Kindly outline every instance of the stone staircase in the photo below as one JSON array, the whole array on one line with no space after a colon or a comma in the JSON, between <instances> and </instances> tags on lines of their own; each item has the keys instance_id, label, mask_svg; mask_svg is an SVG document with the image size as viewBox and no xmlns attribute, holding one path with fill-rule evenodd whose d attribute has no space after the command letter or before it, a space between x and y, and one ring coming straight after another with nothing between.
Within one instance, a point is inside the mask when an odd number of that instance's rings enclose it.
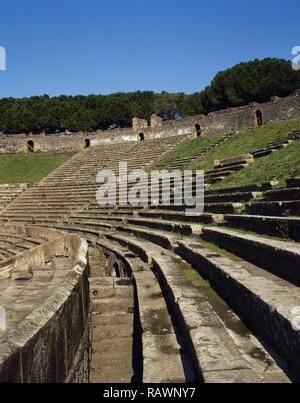
<instances>
[{"instance_id":1,"label":"stone staircase","mask_svg":"<svg viewBox=\"0 0 300 403\"><path fill-rule=\"evenodd\" d=\"M133 312L134 308L133 293L133 289L130 278L127 282L123 279L108 277L90 277L90 284L91 308L91 334L92 356L90 368L91 373L90 378L90 383L131 383L134 379L134 371L132 363L133 337L133 323L134 319Z\"/></svg>"},{"instance_id":2,"label":"stone staircase","mask_svg":"<svg viewBox=\"0 0 300 403\"><path fill-rule=\"evenodd\" d=\"M226 178L231 175L246 168L257 159L265 157L273 153L289 146L300 139L300 131L298 130L291 133L285 138L269 143L265 148L243 155L220 161L215 161L214 168L213 170L207 171L205 173L205 180L207 184L213 184L221 182Z\"/></svg>"},{"instance_id":3,"label":"stone staircase","mask_svg":"<svg viewBox=\"0 0 300 403\"><path fill-rule=\"evenodd\" d=\"M103 146L92 147L75 155L38 184L27 191L11 203L2 214L2 218L9 220L13 217L14 221L21 222L25 221L35 223L38 218L48 219L53 217L63 219L89 205L90 201L95 198L96 191L99 186L96 182L96 177L99 171L109 169L118 175L119 171L119 162L127 162L128 166L128 172L135 169L142 169L146 167L163 156L164 154L184 140L186 136L178 136L164 139L160 141L154 140L150 140L135 144L129 143L112 145L103 147Z\"/></svg>"},{"instance_id":4,"label":"stone staircase","mask_svg":"<svg viewBox=\"0 0 300 403\"><path fill-rule=\"evenodd\" d=\"M44 240L40 239L35 239L30 237L14 234L13 235L5 232L5 231L0 230L0 266L2 261L6 261L26 251L28 251L42 244Z\"/></svg>"},{"instance_id":5,"label":"stone staircase","mask_svg":"<svg viewBox=\"0 0 300 403\"><path fill-rule=\"evenodd\" d=\"M299 140L300 136L300 130L296 130L289 134L286 138L269 143L264 149L255 151L252 154L255 159L264 157L269 155L283 148L285 148L291 144L295 141Z\"/></svg>"},{"instance_id":6,"label":"stone staircase","mask_svg":"<svg viewBox=\"0 0 300 403\"><path fill-rule=\"evenodd\" d=\"M200 151L193 154L189 157L183 158L179 158L174 161L168 165L166 169L169 170L183 169L191 165L196 162L201 160L204 155L219 145L224 143L228 141L235 133L231 133L220 138L219 140L203 149Z\"/></svg>"},{"instance_id":7,"label":"stone staircase","mask_svg":"<svg viewBox=\"0 0 300 403\"><path fill-rule=\"evenodd\" d=\"M213 170L205 172L205 182L211 184L217 183L223 181L227 177L238 171L242 170L247 167L254 162L254 157L250 154L247 154L220 161L215 161Z\"/></svg>"},{"instance_id":8,"label":"stone staircase","mask_svg":"<svg viewBox=\"0 0 300 403\"><path fill-rule=\"evenodd\" d=\"M27 189L27 184L0 184L0 212L13 200L17 197L23 192Z\"/></svg>"}]
</instances>

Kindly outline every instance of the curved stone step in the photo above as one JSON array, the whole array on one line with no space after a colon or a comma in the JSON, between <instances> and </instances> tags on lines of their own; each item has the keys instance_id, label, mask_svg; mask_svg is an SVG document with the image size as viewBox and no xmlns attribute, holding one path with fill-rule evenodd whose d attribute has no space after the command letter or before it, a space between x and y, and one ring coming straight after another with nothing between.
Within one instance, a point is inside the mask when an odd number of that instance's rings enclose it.
<instances>
[{"instance_id":1,"label":"curved stone step","mask_svg":"<svg viewBox=\"0 0 300 403\"><path fill-rule=\"evenodd\" d=\"M160 218L166 221L170 220L180 222L191 222L199 224L209 224L213 223L217 219L215 215L209 214L205 214L194 216L183 214L185 213L176 212L170 213L172 212L166 212L165 210L161 210L161 211L158 210L154 212L150 211L139 212L138 215L139 217L150 218Z\"/></svg>"},{"instance_id":2,"label":"curved stone step","mask_svg":"<svg viewBox=\"0 0 300 403\"><path fill-rule=\"evenodd\" d=\"M174 327L159 285L152 271L135 255L126 256L126 250L120 250L118 246L106 241L99 241L97 244L103 248L125 254L126 258L130 263L136 289L136 302L141 324L142 340L143 370L143 382L148 383L165 383L190 382L195 380L192 367L188 365L189 359L188 355L182 351L180 339L183 337L178 330Z\"/></svg>"},{"instance_id":3,"label":"curved stone step","mask_svg":"<svg viewBox=\"0 0 300 403\"><path fill-rule=\"evenodd\" d=\"M270 201L287 201L300 200L300 188L284 188L280 189L272 190L264 192L264 199Z\"/></svg>"},{"instance_id":4,"label":"curved stone step","mask_svg":"<svg viewBox=\"0 0 300 403\"><path fill-rule=\"evenodd\" d=\"M299 243L300 239L300 218L294 218L272 217L252 215L240 215L236 214L234 215L224 215L224 224L228 227L240 229L254 232L259 234L273 236L281 238L288 238Z\"/></svg>"},{"instance_id":5,"label":"curved stone step","mask_svg":"<svg viewBox=\"0 0 300 403\"><path fill-rule=\"evenodd\" d=\"M248 202L253 199L256 199L262 197L262 193L260 192L240 192L242 193L223 194L217 195L205 196L205 203L233 203Z\"/></svg>"},{"instance_id":6,"label":"curved stone step","mask_svg":"<svg viewBox=\"0 0 300 403\"><path fill-rule=\"evenodd\" d=\"M139 226L157 229L164 230L169 232L173 232L189 236L196 232L200 232L203 227L195 224L187 224L169 221L162 220L146 219L142 219L140 218L136 219L128 218L126 222L130 225Z\"/></svg>"},{"instance_id":7,"label":"curved stone step","mask_svg":"<svg viewBox=\"0 0 300 403\"><path fill-rule=\"evenodd\" d=\"M296 316L294 309L300 306L300 293L297 287L269 273L257 266L252 265L242 260L238 263L208 249L202 248L200 243L191 240L179 239L167 234L134 228L126 228L122 227L117 229L162 246L168 250L173 250L186 261L194 266L204 278L208 279L215 290L219 292L226 301L245 319L247 324L270 343L290 365L294 370L299 369L298 349L300 344L299 332L292 327ZM277 312L276 308L284 312L284 318ZM256 315L260 315L260 321L254 320ZM252 298L259 303L253 305ZM231 276L225 273L233 273ZM245 290L246 294L240 294ZM242 297L243 302L240 307ZM275 304L275 312L273 307Z\"/></svg>"},{"instance_id":8,"label":"curved stone step","mask_svg":"<svg viewBox=\"0 0 300 403\"><path fill-rule=\"evenodd\" d=\"M245 205L245 212L251 215L277 216L281 217L294 216L300 216L300 199L293 201L272 201L266 202L267 201L249 203Z\"/></svg>"},{"instance_id":9,"label":"curved stone step","mask_svg":"<svg viewBox=\"0 0 300 403\"><path fill-rule=\"evenodd\" d=\"M273 360L261 344L242 323L239 319L222 300L207 287L206 283L199 278L195 285L185 273L186 266L182 260L170 252L166 252L160 247L147 242L143 242L129 236L114 234L108 234L107 238L115 241L139 254L144 261L152 262L169 307L180 320L179 326L184 334L195 363L205 382L209 383L240 382L256 383L261 382L289 382L288 378Z\"/></svg>"},{"instance_id":10,"label":"curved stone step","mask_svg":"<svg viewBox=\"0 0 300 403\"><path fill-rule=\"evenodd\" d=\"M221 228L207 228L203 228L201 237L205 240L216 244L222 248L227 250L239 256L244 259L265 269L276 275L300 285L300 245L295 243L264 238L260 236L252 235Z\"/></svg>"},{"instance_id":11,"label":"curved stone step","mask_svg":"<svg viewBox=\"0 0 300 403\"><path fill-rule=\"evenodd\" d=\"M250 266L242 261L236 262L232 260L191 241L179 241L176 251L179 255L196 268L199 272L234 310L239 313L247 325L268 342L286 361L295 375L299 380L300 362L300 334L296 319L300 301L299 288L257 267Z\"/></svg>"},{"instance_id":12,"label":"curved stone step","mask_svg":"<svg viewBox=\"0 0 300 403\"><path fill-rule=\"evenodd\" d=\"M287 181L287 187L290 188L300 188L300 178L299 176L297 177L292 178L288 180Z\"/></svg>"}]
</instances>

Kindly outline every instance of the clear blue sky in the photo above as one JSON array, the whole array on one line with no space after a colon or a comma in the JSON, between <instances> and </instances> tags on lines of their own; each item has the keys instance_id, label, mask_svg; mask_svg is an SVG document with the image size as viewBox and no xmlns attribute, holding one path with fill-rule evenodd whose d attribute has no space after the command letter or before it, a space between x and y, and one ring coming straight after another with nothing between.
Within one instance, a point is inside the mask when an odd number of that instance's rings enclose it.
<instances>
[{"instance_id":1,"label":"clear blue sky","mask_svg":"<svg viewBox=\"0 0 300 403\"><path fill-rule=\"evenodd\" d=\"M207 1L195 0L0 0L0 46L7 48L7 72L0 71L0 97L22 97L47 93L52 96L62 94L105 94L118 91L149 90L183 91L189 93L201 90L208 84L216 73L241 61L247 61L255 58L276 57L291 58L291 48L300 44L300 0L211 0Z\"/></svg>"}]
</instances>

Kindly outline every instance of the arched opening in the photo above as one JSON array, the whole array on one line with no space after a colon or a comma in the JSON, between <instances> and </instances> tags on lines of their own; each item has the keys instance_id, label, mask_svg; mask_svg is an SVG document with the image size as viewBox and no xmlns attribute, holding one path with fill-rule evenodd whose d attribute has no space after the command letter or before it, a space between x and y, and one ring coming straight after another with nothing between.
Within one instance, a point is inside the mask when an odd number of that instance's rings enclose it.
<instances>
[{"instance_id":1,"label":"arched opening","mask_svg":"<svg viewBox=\"0 0 300 403\"><path fill-rule=\"evenodd\" d=\"M200 137L202 133L202 130L200 124L196 124L195 126L196 132L197 137Z\"/></svg>"},{"instance_id":2,"label":"arched opening","mask_svg":"<svg viewBox=\"0 0 300 403\"><path fill-rule=\"evenodd\" d=\"M261 111L259 110L257 110L256 113L256 123L258 127L259 127L263 125L263 116Z\"/></svg>"},{"instance_id":3,"label":"arched opening","mask_svg":"<svg viewBox=\"0 0 300 403\"><path fill-rule=\"evenodd\" d=\"M140 141L144 141L145 140L145 136L144 133L139 133L139 135Z\"/></svg>"},{"instance_id":4,"label":"arched opening","mask_svg":"<svg viewBox=\"0 0 300 403\"><path fill-rule=\"evenodd\" d=\"M34 142L31 140L27 142L27 151L31 153L34 152Z\"/></svg>"},{"instance_id":5,"label":"arched opening","mask_svg":"<svg viewBox=\"0 0 300 403\"><path fill-rule=\"evenodd\" d=\"M90 139L85 139L85 148L89 148L91 144L91 143Z\"/></svg>"},{"instance_id":6,"label":"arched opening","mask_svg":"<svg viewBox=\"0 0 300 403\"><path fill-rule=\"evenodd\" d=\"M113 267L114 267L115 274L117 278L120 278L121 276L121 272L118 264L116 262Z\"/></svg>"}]
</instances>

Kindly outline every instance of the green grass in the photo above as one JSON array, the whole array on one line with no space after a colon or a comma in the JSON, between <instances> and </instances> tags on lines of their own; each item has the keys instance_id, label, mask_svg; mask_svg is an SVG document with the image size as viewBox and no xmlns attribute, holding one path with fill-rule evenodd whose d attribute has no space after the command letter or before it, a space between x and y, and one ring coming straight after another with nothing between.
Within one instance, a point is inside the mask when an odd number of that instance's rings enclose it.
<instances>
[{"instance_id":1,"label":"green grass","mask_svg":"<svg viewBox=\"0 0 300 403\"><path fill-rule=\"evenodd\" d=\"M38 182L67 160L68 156L60 154L17 154L15 155L0 155L0 183L25 183L32 184Z\"/></svg>"},{"instance_id":2,"label":"green grass","mask_svg":"<svg viewBox=\"0 0 300 403\"><path fill-rule=\"evenodd\" d=\"M276 152L266 157L257 160L247 168L228 177L221 182L213 186L214 189L224 188L234 186L241 186L256 183L261 183L274 180L278 180L280 186L284 185L284 182L288 179L295 176L300 176L300 140L297 141L286 148Z\"/></svg>"},{"instance_id":3,"label":"green grass","mask_svg":"<svg viewBox=\"0 0 300 403\"><path fill-rule=\"evenodd\" d=\"M183 143L178 147L168 153L157 163L150 168L153 169L161 169L166 168L169 164L178 159L183 158L190 157L199 152L203 151L207 147L217 142L220 138L224 136L224 133L219 133L210 136L197 138L197 139L188 140Z\"/></svg>"},{"instance_id":4,"label":"green grass","mask_svg":"<svg viewBox=\"0 0 300 403\"><path fill-rule=\"evenodd\" d=\"M300 128L300 118L286 120L272 123L234 135L226 142L217 146L205 154L201 160L194 163L187 168L195 170L204 170L206 171L214 169L214 160L219 160L226 159L253 152L264 148L270 143L285 137L294 130ZM279 181L280 185L284 184L285 180L291 177L300 175L300 140L285 149L275 152L268 156L257 160L247 168L230 176L223 181L211 187L215 189L236 186L241 186L256 183L260 183L275 180ZM168 167L169 163L177 159L191 156L197 152L202 150L211 144L216 142L219 138L224 136L224 133L186 141L174 150L169 153L154 166L150 168L161 169Z\"/></svg>"},{"instance_id":5,"label":"green grass","mask_svg":"<svg viewBox=\"0 0 300 403\"><path fill-rule=\"evenodd\" d=\"M265 147L269 143L287 136L293 130L300 128L300 118L287 120L264 125L263 127L257 128L235 135L227 142L218 146L206 154L200 162L191 166L192 169L207 170L213 169L215 160L219 160L226 159L259 150Z\"/></svg>"}]
</instances>

